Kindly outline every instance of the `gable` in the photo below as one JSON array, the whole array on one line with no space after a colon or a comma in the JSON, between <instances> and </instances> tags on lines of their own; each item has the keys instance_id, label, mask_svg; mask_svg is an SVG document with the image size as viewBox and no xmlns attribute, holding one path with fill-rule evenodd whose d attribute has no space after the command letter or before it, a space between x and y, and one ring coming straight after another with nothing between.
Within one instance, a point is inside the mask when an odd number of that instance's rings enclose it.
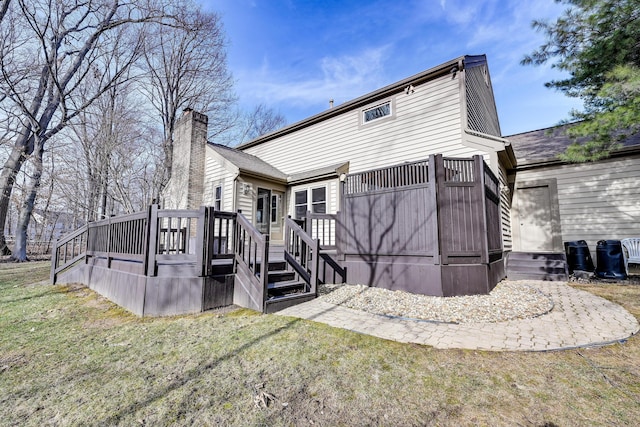
<instances>
[{"instance_id":1,"label":"gable","mask_svg":"<svg viewBox=\"0 0 640 427\"><path fill-rule=\"evenodd\" d=\"M209 143L207 146L215 155L219 163L228 170L237 173L241 172L246 174L282 182L286 182L288 176L264 160L252 155L233 148L217 144Z\"/></svg>"},{"instance_id":2,"label":"gable","mask_svg":"<svg viewBox=\"0 0 640 427\"><path fill-rule=\"evenodd\" d=\"M429 154L441 153L460 156L475 154L476 150L462 145L461 76L446 74L417 86L408 92L402 91L382 99L377 99L350 110L260 144L238 148L273 165L289 175L338 163L350 162L350 172L360 171L423 158ZM390 115L368 122L363 122L363 112L389 101L392 111Z\"/></svg>"},{"instance_id":3,"label":"gable","mask_svg":"<svg viewBox=\"0 0 640 427\"><path fill-rule=\"evenodd\" d=\"M302 121L238 146L239 150L260 158L288 175L292 175L338 163L350 162L350 172L356 172L424 158L432 153L453 157L464 157L480 154L490 156L493 167L497 167L497 152L505 150L505 142L500 136L500 128L485 55L460 57L325 111Z\"/></svg>"}]
</instances>

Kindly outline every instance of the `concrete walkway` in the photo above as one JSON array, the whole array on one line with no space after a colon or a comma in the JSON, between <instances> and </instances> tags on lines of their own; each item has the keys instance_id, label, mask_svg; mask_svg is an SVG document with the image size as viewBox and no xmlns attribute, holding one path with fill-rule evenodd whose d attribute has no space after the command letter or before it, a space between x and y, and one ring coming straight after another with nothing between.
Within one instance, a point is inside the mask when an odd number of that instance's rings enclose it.
<instances>
[{"instance_id":1,"label":"concrete walkway","mask_svg":"<svg viewBox=\"0 0 640 427\"><path fill-rule=\"evenodd\" d=\"M640 327L636 318L620 306L587 292L573 288L562 282L528 282L550 296L555 304L552 311L536 318L495 323L449 324L406 319L391 318L326 303L319 299L314 300L279 311L279 315L302 318L394 341L427 345L442 349L466 349L500 351L548 351L608 344L623 340L638 332Z\"/></svg>"}]
</instances>

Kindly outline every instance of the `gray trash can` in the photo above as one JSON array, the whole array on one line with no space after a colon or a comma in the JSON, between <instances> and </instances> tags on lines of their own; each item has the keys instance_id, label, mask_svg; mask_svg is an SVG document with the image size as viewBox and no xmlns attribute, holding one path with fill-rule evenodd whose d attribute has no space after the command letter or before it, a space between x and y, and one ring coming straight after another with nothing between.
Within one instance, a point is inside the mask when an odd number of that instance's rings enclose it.
<instances>
[{"instance_id":1,"label":"gray trash can","mask_svg":"<svg viewBox=\"0 0 640 427\"><path fill-rule=\"evenodd\" d=\"M626 279L627 277L626 270L624 264L624 256L622 252L622 246L620 240L601 240L597 242L597 265L595 273L596 277L606 279Z\"/></svg>"}]
</instances>

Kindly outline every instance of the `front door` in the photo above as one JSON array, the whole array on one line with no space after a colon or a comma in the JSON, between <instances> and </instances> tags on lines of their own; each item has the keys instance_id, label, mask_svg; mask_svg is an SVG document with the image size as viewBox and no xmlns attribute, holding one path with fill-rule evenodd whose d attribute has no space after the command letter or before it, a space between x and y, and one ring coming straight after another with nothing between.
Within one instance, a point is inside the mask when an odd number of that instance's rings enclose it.
<instances>
[{"instance_id":1,"label":"front door","mask_svg":"<svg viewBox=\"0 0 640 427\"><path fill-rule=\"evenodd\" d=\"M271 195L271 191L263 188L258 188L257 196L256 215L256 228L263 234L270 234L270 211Z\"/></svg>"}]
</instances>

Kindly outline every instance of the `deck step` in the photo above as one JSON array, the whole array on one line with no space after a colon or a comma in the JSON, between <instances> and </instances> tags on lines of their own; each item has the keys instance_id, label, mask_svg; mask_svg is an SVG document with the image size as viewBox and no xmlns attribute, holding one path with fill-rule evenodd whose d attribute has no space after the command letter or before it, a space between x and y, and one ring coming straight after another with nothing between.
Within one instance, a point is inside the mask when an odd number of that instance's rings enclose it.
<instances>
[{"instance_id":1,"label":"deck step","mask_svg":"<svg viewBox=\"0 0 640 427\"><path fill-rule=\"evenodd\" d=\"M268 270L269 272L276 271L282 271L287 269L287 265L286 261L269 261L268 266ZM258 262L256 268L259 272L260 268L261 264L262 263Z\"/></svg>"},{"instance_id":2,"label":"deck step","mask_svg":"<svg viewBox=\"0 0 640 427\"><path fill-rule=\"evenodd\" d=\"M268 276L268 281L269 283L280 282L284 282L293 280L295 277L295 273L292 271L281 270L279 271L269 271Z\"/></svg>"},{"instance_id":3,"label":"deck step","mask_svg":"<svg viewBox=\"0 0 640 427\"><path fill-rule=\"evenodd\" d=\"M273 313L298 304L309 301L316 298L315 294L310 293L306 293L292 294L274 298L267 300L264 307L264 313L269 314Z\"/></svg>"},{"instance_id":4,"label":"deck step","mask_svg":"<svg viewBox=\"0 0 640 427\"><path fill-rule=\"evenodd\" d=\"M225 263L216 263L212 264L212 275L217 276L215 275L220 275L233 274L234 270L234 265L232 261Z\"/></svg>"},{"instance_id":5,"label":"deck step","mask_svg":"<svg viewBox=\"0 0 640 427\"><path fill-rule=\"evenodd\" d=\"M506 267L507 273L507 278L513 280L534 280L557 281L564 281L568 280L568 269L565 253L557 253L509 252L507 259Z\"/></svg>"},{"instance_id":6,"label":"deck step","mask_svg":"<svg viewBox=\"0 0 640 427\"><path fill-rule=\"evenodd\" d=\"M269 298L298 293L302 293L307 291L308 285L304 282L291 280L289 281L284 281L278 282L268 283L267 289Z\"/></svg>"}]
</instances>

